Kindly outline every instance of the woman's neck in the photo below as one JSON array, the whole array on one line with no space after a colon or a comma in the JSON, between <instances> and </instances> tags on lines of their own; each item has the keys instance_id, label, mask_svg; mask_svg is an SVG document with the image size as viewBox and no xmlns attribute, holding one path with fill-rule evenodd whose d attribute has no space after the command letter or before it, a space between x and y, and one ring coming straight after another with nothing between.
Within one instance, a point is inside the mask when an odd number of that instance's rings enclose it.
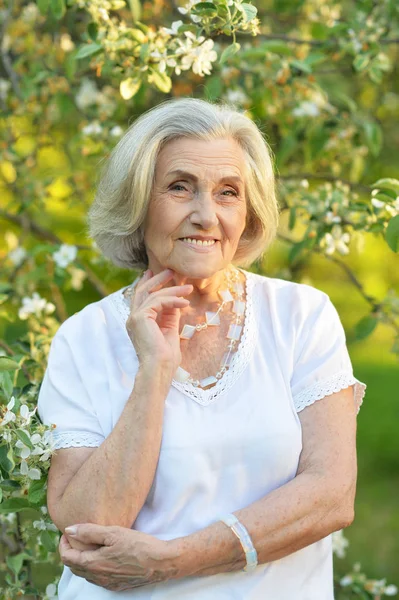
<instances>
[{"instance_id":1,"label":"woman's neck","mask_svg":"<svg viewBox=\"0 0 399 600\"><path fill-rule=\"evenodd\" d=\"M176 271L174 276L164 287L170 287L178 285L190 284L194 287L192 293L187 297L190 301L190 305L181 311L184 314L189 315L195 313L203 313L208 310L212 310L216 306L211 306L221 303L221 298L218 292L227 288L227 282L226 277L229 267L217 272L212 277L198 279L189 277ZM242 276L240 272L240 281ZM154 275L157 273L153 271Z\"/></svg>"}]
</instances>

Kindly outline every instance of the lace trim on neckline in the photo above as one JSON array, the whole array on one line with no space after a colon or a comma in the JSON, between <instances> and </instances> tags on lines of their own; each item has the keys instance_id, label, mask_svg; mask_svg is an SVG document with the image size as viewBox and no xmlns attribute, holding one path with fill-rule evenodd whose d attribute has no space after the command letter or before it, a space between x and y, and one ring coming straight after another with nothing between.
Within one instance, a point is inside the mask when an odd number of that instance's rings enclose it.
<instances>
[{"instance_id":1,"label":"lace trim on neckline","mask_svg":"<svg viewBox=\"0 0 399 600\"><path fill-rule=\"evenodd\" d=\"M256 325L256 314L258 313L259 295L253 291L255 285L256 277L252 272L239 269L245 275L246 305L244 327L238 347L233 357L232 362L230 367L212 388L205 390L196 387L189 383L182 383L172 379L172 386L203 406L209 405L233 386L240 376L248 364L255 349L258 331ZM129 286L125 287L108 296L115 308L121 322L124 327L131 311L123 293Z\"/></svg>"}]
</instances>

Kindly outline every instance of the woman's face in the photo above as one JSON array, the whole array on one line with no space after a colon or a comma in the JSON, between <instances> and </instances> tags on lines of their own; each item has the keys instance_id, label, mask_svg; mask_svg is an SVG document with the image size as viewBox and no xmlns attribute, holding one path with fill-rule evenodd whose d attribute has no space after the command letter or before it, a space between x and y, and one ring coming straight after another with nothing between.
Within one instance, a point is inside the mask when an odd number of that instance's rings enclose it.
<instances>
[{"instance_id":1,"label":"woman's face","mask_svg":"<svg viewBox=\"0 0 399 600\"><path fill-rule=\"evenodd\" d=\"M229 264L234 256L241 236L245 227L247 211L245 193L245 178L246 166L244 152L236 141L230 138L214 140L209 142L186 138L182 138L168 142L159 154L156 166L155 179L150 203L144 226L144 237L149 263L149 268L156 272L170 268L190 278L204 278L209 277ZM210 238L211 245L198 245L184 238Z\"/></svg>"}]
</instances>

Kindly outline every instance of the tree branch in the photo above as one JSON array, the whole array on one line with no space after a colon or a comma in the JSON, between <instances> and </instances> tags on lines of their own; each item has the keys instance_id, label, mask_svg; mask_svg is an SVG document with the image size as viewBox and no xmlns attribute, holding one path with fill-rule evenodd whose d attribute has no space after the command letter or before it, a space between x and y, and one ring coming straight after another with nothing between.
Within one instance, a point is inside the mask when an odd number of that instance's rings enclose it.
<instances>
[{"instance_id":1,"label":"tree branch","mask_svg":"<svg viewBox=\"0 0 399 600\"><path fill-rule=\"evenodd\" d=\"M6 211L0 210L0 217L11 222L18 225L18 226L27 228L39 238L58 244L62 244L63 242L57 235L38 224L25 214L24 216L7 213ZM84 265L87 276L88 279L101 297L104 297L109 293L97 275L81 261ZM91 246L75 244L79 250L92 250Z\"/></svg>"},{"instance_id":2,"label":"tree branch","mask_svg":"<svg viewBox=\"0 0 399 600\"><path fill-rule=\"evenodd\" d=\"M372 188L366 184L362 184L358 183L332 175L326 174L300 173L296 174L278 175L277 179L284 181L294 180L301 179L309 179L320 180L330 182L340 182L348 186L352 189L357 189L364 192L370 192Z\"/></svg>"},{"instance_id":3,"label":"tree branch","mask_svg":"<svg viewBox=\"0 0 399 600\"><path fill-rule=\"evenodd\" d=\"M13 89L17 97L22 100L23 98L17 75L13 69L11 61L5 48L4 41L8 24L11 14L11 6L5 10L3 14L3 20L2 25L0 31L0 56L1 56L4 68L10 80Z\"/></svg>"},{"instance_id":4,"label":"tree branch","mask_svg":"<svg viewBox=\"0 0 399 600\"><path fill-rule=\"evenodd\" d=\"M337 257L327 255L317 248L312 248L312 253L318 253L328 260L335 263L342 269L343 269L350 280L362 296L371 307L373 313L381 310L382 304L375 297L368 295L365 291L363 286L347 264L340 259L336 258ZM391 315L384 312L385 316L390 323L397 334L399 334L399 326ZM276 238L292 245L295 241L279 233Z\"/></svg>"}]
</instances>

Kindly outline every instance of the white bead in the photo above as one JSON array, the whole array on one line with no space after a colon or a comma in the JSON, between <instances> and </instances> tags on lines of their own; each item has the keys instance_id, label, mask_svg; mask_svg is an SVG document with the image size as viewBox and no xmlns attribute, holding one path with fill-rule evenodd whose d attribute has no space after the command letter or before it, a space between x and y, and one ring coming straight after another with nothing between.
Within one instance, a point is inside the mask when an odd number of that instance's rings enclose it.
<instances>
[{"instance_id":1,"label":"white bead","mask_svg":"<svg viewBox=\"0 0 399 600\"><path fill-rule=\"evenodd\" d=\"M243 285L239 282L238 283L234 283L234 286L233 286L236 292L239 296L243 294L244 293L244 289Z\"/></svg>"},{"instance_id":2,"label":"white bead","mask_svg":"<svg viewBox=\"0 0 399 600\"><path fill-rule=\"evenodd\" d=\"M233 355L231 352L228 352L224 353L221 363L222 369L220 369L221 372L224 368L225 370L227 369L225 368L230 366L232 361Z\"/></svg>"},{"instance_id":3,"label":"white bead","mask_svg":"<svg viewBox=\"0 0 399 600\"><path fill-rule=\"evenodd\" d=\"M206 316L206 321L208 326L216 326L220 325L220 318L218 313L214 312L207 311L205 314Z\"/></svg>"},{"instance_id":4,"label":"white bead","mask_svg":"<svg viewBox=\"0 0 399 600\"><path fill-rule=\"evenodd\" d=\"M234 324L231 324L228 331L227 338L230 339L239 340L241 334L242 326Z\"/></svg>"},{"instance_id":5,"label":"white bead","mask_svg":"<svg viewBox=\"0 0 399 600\"><path fill-rule=\"evenodd\" d=\"M194 335L196 328L197 327L189 325L185 324L180 334L180 338L183 339L192 339L190 338Z\"/></svg>"},{"instance_id":6,"label":"white bead","mask_svg":"<svg viewBox=\"0 0 399 600\"><path fill-rule=\"evenodd\" d=\"M190 375L190 373L179 366L176 371L174 377L175 380L179 382L184 383L189 379Z\"/></svg>"},{"instance_id":7,"label":"white bead","mask_svg":"<svg viewBox=\"0 0 399 600\"><path fill-rule=\"evenodd\" d=\"M230 302L234 300L234 299L229 290L223 290L218 292L219 294L222 298L225 303Z\"/></svg>"},{"instance_id":8,"label":"white bead","mask_svg":"<svg viewBox=\"0 0 399 600\"><path fill-rule=\"evenodd\" d=\"M243 315L245 311L245 304L247 304L243 301L237 300L235 300L233 304L232 310L238 315Z\"/></svg>"},{"instance_id":9,"label":"white bead","mask_svg":"<svg viewBox=\"0 0 399 600\"><path fill-rule=\"evenodd\" d=\"M206 387L217 382L217 381L216 377L212 376L209 376L209 377L202 379L200 382L201 387Z\"/></svg>"}]
</instances>

